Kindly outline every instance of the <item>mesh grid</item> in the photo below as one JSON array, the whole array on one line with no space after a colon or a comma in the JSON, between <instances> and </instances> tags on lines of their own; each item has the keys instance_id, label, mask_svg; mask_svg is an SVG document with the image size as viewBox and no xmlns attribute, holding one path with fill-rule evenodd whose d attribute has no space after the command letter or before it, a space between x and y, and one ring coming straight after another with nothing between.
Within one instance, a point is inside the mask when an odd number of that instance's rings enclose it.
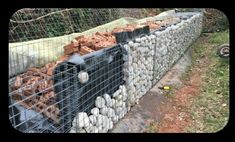
<instances>
[{"instance_id":1,"label":"mesh grid","mask_svg":"<svg viewBox=\"0 0 235 142\"><path fill-rule=\"evenodd\" d=\"M114 44L114 46L102 48L100 50L83 55L74 54L69 57L64 55L64 46L70 44L73 38L71 37L62 38L58 37L73 33L86 31L87 30L114 20L124 16L144 17L146 12L145 9L142 13L136 9L130 12L130 9L70 9L72 8L62 9L23 9L18 11L12 16L9 26L9 41L10 45L9 54L9 118L13 127L22 132L30 132L49 133L53 132L64 133L70 132L74 124L78 124L76 117L79 112L85 112L90 115L91 109L94 108L97 97L106 94L113 94L120 90L120 85L125 84L123 69L124 61L124 57L127 52L121 44ZM138 57L131 59L136 62L140 60L144 62L148 60L156 64L155 53L154 47L154 54L149 57L138 53ZM141 97L152 85L151 81L146 89L141 88L142 84L136 84L137 92L141 92ZM82 72L88 74L88 82L82 83L79 77ZM156 78L163 75L152 73L151 78ZM134 33L139 36L143 36L141 31ZM55 37L53 40L50 39L42 40L42 38ZM131 58L127 55L125 61ZM133 16L133 12L140 13ZM167 62L167 66L172 64ZM39 39L33 42L31 40ZM156 68L152 66L153 70ZM156 44L150 45L151 47ZM151 31L153 34L155 31ZM148 28L153 29L149 26Z\"/></svg>"}]
</instances>

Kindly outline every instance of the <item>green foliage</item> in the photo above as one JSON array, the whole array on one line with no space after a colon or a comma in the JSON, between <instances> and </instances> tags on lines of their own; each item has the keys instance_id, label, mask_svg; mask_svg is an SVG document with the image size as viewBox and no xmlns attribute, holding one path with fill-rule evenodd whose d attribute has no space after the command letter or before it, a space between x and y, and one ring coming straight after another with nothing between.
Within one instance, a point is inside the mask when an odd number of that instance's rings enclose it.
<instances>
[{"instance_id":1,"label":"green foliage","mask_svg":"<svg viewBox=\"0 0 235 142\"><path fill-rule=\"evenodd\" d=\"M220 44L229 43L229 30L225 30L227 31L216 33L214 33L214 34L210 36L209 41L211 43L216 44Z\"/></svg>"},{"instance_id":2,"label":"green foliage","mask_svg":"<svg viewBox=\"0 0 235 142\"><path fill-rule=\"evenodd\" d=\"M52 12L57 11L53 9L37 9L29 11L28 9L24 9L14 14L11 19L15 21L23 21L32 20L34 21L23 23L11 23L10 21L9 28L9 41L17 42L20 41L24 41L41 38L60 36L76 32L82 32L95 27L109 22L114 20L118 18L118 14L116 9L104 9L84 8L79 8L68 11L65 11L57 13L52 14L44 17L38 20L36 18L43 16Z\"/></svg>"},{"instance_id":3,"label":"green foliage","mask_svg":"<svg viewBox=\"0 0 235 142\"><path fill-rule=\"evenodd\" d=\"M227 17L222 11L215 9L207 8L204 13L203 28L203 32L215 32L227 30L229 29L229 22Z\"/></svg>"}]
</instances>

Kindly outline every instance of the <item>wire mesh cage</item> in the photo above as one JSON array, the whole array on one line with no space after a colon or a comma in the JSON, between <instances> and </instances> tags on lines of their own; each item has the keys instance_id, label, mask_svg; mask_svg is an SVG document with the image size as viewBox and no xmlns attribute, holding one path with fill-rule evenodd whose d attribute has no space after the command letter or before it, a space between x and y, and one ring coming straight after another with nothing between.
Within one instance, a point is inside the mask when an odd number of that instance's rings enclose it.
<instances>
[{"instance_id":1,"label":"wire mesh cage","mask_svg":"<svg viewBox=\"0 0 235 142\"><path fill-rule=\"evenodd\" d=\"M84 132L106 132L112 129L114 123L124 116L133 104L147 92L166 71L200 33L200 15L195 16L175 15L168 16L163 20L161 16L153 18L146 14L150 9L89 9L91 8L81 9L71 8L63 9L59 8L55 9L33 9L27 8L19 10L11 17L9 27L9 118L14 128L22 132L31 133L51 133ZM157 51L166 54L163 56L158 56ZM184 35L176 32L180 30L182 32L186 31ZM170 45L165 43L169 41L173 43ZM155 35L157 32L164 36ZM186 30L182 31L184 27L188 27ZM174 38L179 36L179 40ZM171 52L166 52L169 48ZM161 63L161 67L157 66ZM174 37L171 36L175 33Z\"/></svg>"},{"instance_id":2,"label":"wire mesh cage","mask_svg":"<svg viewBox=\"0 0 235 142\"><path fill-rule=\"evenodd\" d=\"M69 132L72 126L73 119L78 112L85 112L89 113L94 106L95 98L106 93L111 94L118 90L120 85L124 83L122 68L124 62L122 57L123 53L123 47L117 43L112 35L96 33L94 37L72 35L75 33L80 33L95 27L109 22L124 16L129 16L128 13L123 13L123 11L133 11L126 9L60 9L35 9L27 8L21 9L14 13L10 20L9 27L9 118L13 127L22 132L56 132L60 133ZM97 46L90 48L85 43L92 44L89 42L81 42L88 39L95 41ZM70 47L75 45L74 38L85 45L79 45L79 51ZM81 75L86 75L88 78L88 82L82 83L81 79ZM137 10L137 16L141 17L144 14ZM107 38L111 38L112 42L107 42ZM70 55L76 51L80 54ZM98 41L102 39L103 45Z\"/></svg>"},{"instance_id":3,"label":"wire mesh cage","mask_svg":"<svg viewBox=\"0 0 235 142\"><path fill-rule=\"evenodd\" d=\"M111 94L115 92L119 87L120 85L124 83L123 79L122 66L124 62L122 58L122 51L120 45L106 50L100 51L88 57L85 56L82 58L76 54L73 60L80 60L85 61L81 64L76 64L72 61L62 62L57 65L52 76L50 77L45 77L39 81L31 85L27 85L18 89L16 88L10 94L11 105L9 107L11 114L10 119L16 128L28 132L46 132L50 130L52 132L67 132L70 130L73 119L79 111L89 113L94 106L94 102L97 97L106 93ZM81 72L89 73L89 79L87 83L82 84L78 77ZM28 77L17 76L15 81L11 80L14 85L9 86L19 87L14 84L20 83L20 79L24 80ZM39 71L32 71L36 75L41 76ZM14 112L18 109L20 113ZM26 74L31 72L29 70Z\"/></svg>"}]
</instances>

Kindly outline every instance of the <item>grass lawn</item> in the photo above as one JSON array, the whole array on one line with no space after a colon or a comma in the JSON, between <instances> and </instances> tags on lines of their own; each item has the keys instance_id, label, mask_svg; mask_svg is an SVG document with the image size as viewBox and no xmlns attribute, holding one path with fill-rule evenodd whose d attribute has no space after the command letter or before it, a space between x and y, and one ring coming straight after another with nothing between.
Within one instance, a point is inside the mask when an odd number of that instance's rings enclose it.
<instances>
[{"instance_id":1,"label":"grass lawn","mask_svg":"<svg viewBox=\"0 0 235 142\"><path fill-rule=\"evenodd\" d=\"M200 94L196 97L191 99L193 102L191 107L189 109L192 115L193 122L190 127L186 128L188 132L216 132L222 129L226 124L229 118L229 60L222 59L216 55L216 48L220 45L225 43L229 43L229 30L224 32L220 32L211 34L207 36L203 35L198 39L196 43L192 46L193 50L192 56L193 60L193 65L191 66L191 70L195 68L200 68L206 71L201 74L202 80L202 85L200 90ZM205 58L206 56L207 63L198 63L202 57ZM201 67L201 64L205 64L205 68Z\"/></svg>"}]
</instances>

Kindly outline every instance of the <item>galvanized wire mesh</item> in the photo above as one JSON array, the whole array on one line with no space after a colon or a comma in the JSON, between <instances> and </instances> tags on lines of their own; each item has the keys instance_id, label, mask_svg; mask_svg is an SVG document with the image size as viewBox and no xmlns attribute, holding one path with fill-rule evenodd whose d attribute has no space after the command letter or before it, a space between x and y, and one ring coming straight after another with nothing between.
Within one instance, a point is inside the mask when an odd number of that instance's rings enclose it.
<instances>
[{"instance_id":1,"label":"galvanized wire mesh","mask_svg":"<svg viewBox=\"0 0 235 142\"><path fill-rule=\"evenodd\" d=\"M26 8L17 11L10 19L9 28L9 118L13 127L22 132L69 132L72 125L73 119L78 112L86 112L89 114L91 108L93 107L95 98L106 93L111 94L115 92L123 82L122 66L124 62L122 58L122 51L120 45L97 52L91 57L88 56L78 59L83 61L83 63L73 64L66 62L60 58L63 54L63 48L59 48L71 42L72 38L55 38L53 41L49 39L41 40L43 38L55 37L73 33L82 32L95 27L109 22L122 17L142 17L147 13L142 10L135 9L73 9L69 8L65 9L58 8L54 9L36 9ZM89 73L89 80L86 84L81 84L78 79L78 75L82 71ZM139 13L133 15L133 12ZM33 42L30 40L38 40Z\"/></svg>"},{"instance_id":2,"label":"galvanized wire mesh","mask_svg":"<svg viewBox=\"0 0 235 142\"><path fill-rule=\"evenodd\" d=\"M21 9L15 12L12 16L10 20L9 27L9 42L14 42L25 41L35 39L51 37L59 36L76 32L82 32L95 27L109 22L122 17L126 17L141 18L145 17L150 14L147 11L151 10L155 12L154 9L139 9L135 8L129 9L119 8L121 9L115 8L106 9L98 8L100 9L90 8L85 8L81 9L69 8L65 9L59 8L49 8L45 9L39 8L24 8L26 9Z\"/></svg>"},{"instance_id":3,"label":"galvanized wire mesh","mask_svg":"<svg viewBox=\"0 0 235 142\"><path fill-rule=\"evenodd\" d=\"M73 119L78 112L87 112L87 115L94 106L94 102L97 97L106 93L111 94L118 90L119 86L124 83L123 79L122 66L124 62L122 58L122 52L120 46L118 46L113 48L107 49L91 57L84 56L83 61L84 59L85 64L72 64L68 62L64 62L57 65L53 76L44 79L31 85L25 86L11 92L10 91L9 98L10 102L9 106L10 118L13 126L17 129L24 132L69 132L72 126ZM81 70L89 74L89 80L86 84L81 84L78 79L78 75ZM44 83L49 83L51 80L54 84L49 87L46 87L41 90L36 89ZM15 81L11 80L10 86L14 86ZM36 92L26 92L34 90ZM20 112L16 112L17 108ZM81 57L75 57L79 59Z\"/></svg>"},{"instance_id":4,"label":"galvanized wire mesh","mask_svg":"<svg viewBox=\"0 0 235 142\"><path fill-rule=\"evenodd\" d=\"M122 17L134 17L138 18L143 17L147 14L146 9L118 9L114 8L108 9L94 9L90 8L84 9L78 9L70 8L64 9L58 8L50 9L26 8L19 10L13 14L10 20L9 27L9 56L9 76L11 77L23 72L29 67L42 66L49 62L56 61L59 57L63 55L63 46L69 43L73 38L68 36L63 38L55 38L52 40L46 38L68 35L72 33L80 33L87 30L109 22ZM37 41L31 41L37 39ZM28 43L21 43L26 42Z\"/></svg>"},{"instance_id":5,"label":"galvanized wire mesh","mask_svg":"<svg viewBox=\"0 0 235 142\"><path fill-rule=\"evenodd\" d=\"M97 116L97 122L96 129L91 129L90 122L91 111L94 107L98 97L103 96L100 102L104 101L104 94L109 94L109 100L114 101L115 113L119 110L119 115L116 121L124 116L130 107L126 102L117 100L126 96L131 100L131 96L138 93L138 99L144 95L156 82L151 80L156 77L157 81L173 63L169 61L173 60L172 54L176 59L177 50L175 53L167 52L166 48L175 48L175 46L166 44L169 40L174 42L173 30L168 37L166 33L170 31L167 27L179 24L185 17L181 15L164 20L144 22L139 25L131 25L122 32L113 35L113 31L105 32L102 34L98 32L95 35L63 36L68 34L79 33L122 17L132 17L141 18L149 16L146 9L62 9L23 9L18 11L12 16L9 26L9 118L13 127L22 132L40 132L38 133L53 132L63 133L72 132L80 132L79 128L86 125L87 132L97 132L97 128L101 132L105 132L112 127L113 124L105 124L113 121L107 119L101 115ZM186 29L187 33L196 35L188 37L187 35L181 34L180 44L177 48L186 47L198 36L200 29L193 29L195 25L191 25ZM161 52L165 51L164 62L165 67L157 73L156 65L158 65L156 51ZM165 40L160 45L156 44L155 37ZM164 36L157 35L153 35L155 30L159 32L164 31ZM190 21L196 23L196 28L200 26L201 21ZM120 38L122 44L118 44L117 35L121 35ZM100 121L107 127L100 126ZM149 75L140 77L141 73ZM124 28L116 28L118 32ZM126 60L131 63L123 64ZM132 69L129 68L134 61ZM193 16L187 16L186 19L188 19ZM181 23L180 29L181 31L183 28ZM136 29L129 32L128 29ZM132 101L136 101L136 95ZM90 49L86 47L93 45ZM125 83L127 87L121 86ZM104 44L99 44L99 40ZM110 110L114 111L109 105ZM130 44L129 50L127 44ZM163 45L167 47L162 48ZM160 46L162 51L159 50Z\"/></svg>"}]
</instances>

